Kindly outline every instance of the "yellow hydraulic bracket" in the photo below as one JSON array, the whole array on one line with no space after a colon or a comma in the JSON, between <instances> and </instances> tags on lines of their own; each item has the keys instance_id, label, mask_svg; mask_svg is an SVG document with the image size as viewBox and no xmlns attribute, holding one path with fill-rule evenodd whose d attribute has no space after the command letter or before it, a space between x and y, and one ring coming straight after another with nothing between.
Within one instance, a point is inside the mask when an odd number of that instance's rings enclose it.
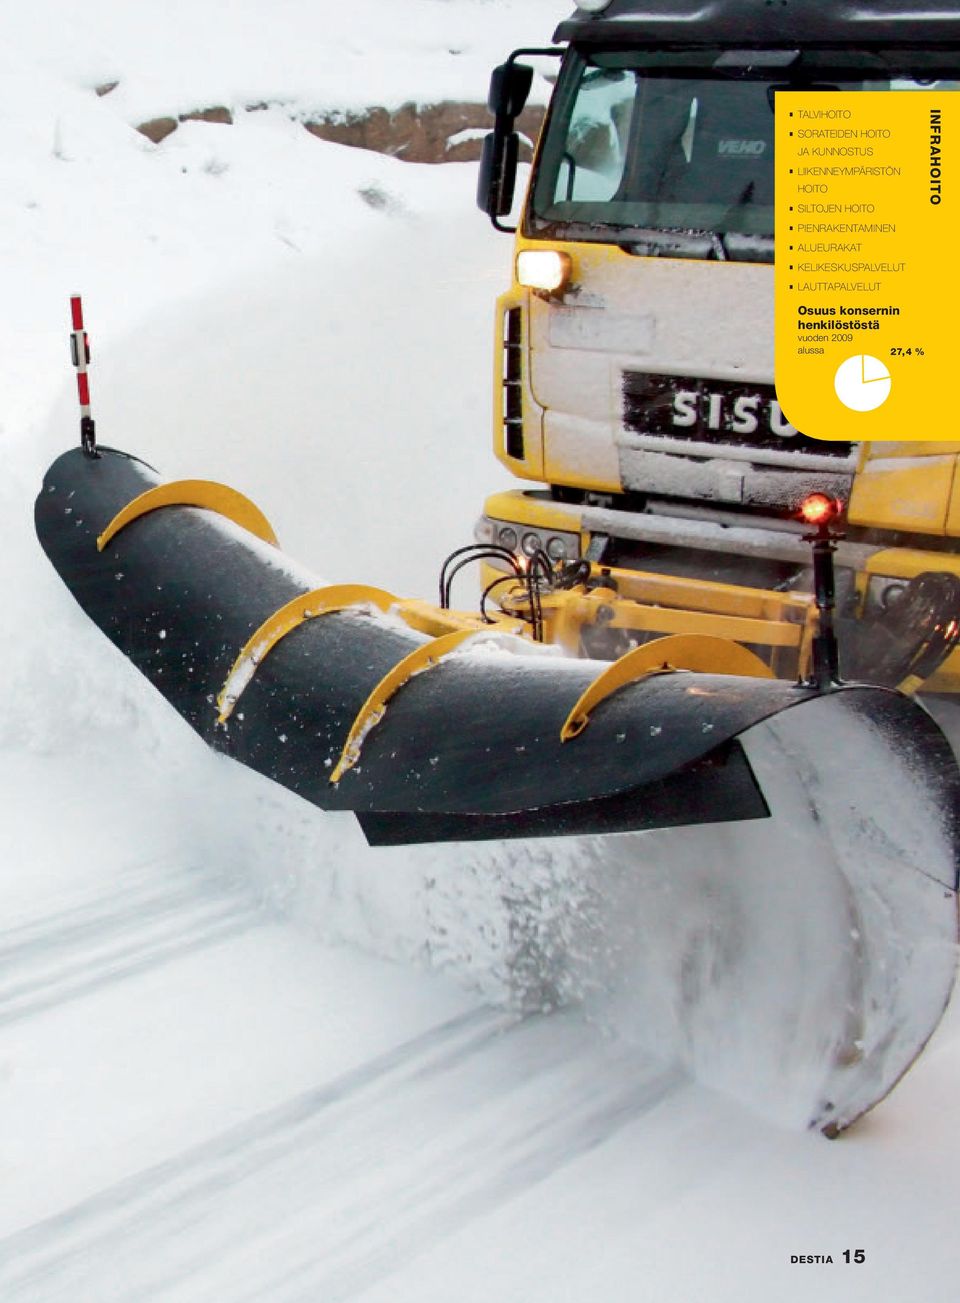
<instances>
[{"instance_id":1,"label":"yellow hydraulic bracket","mask_svg":"<svg viewBox=\"0 0 960 1303\"><path fill-rule=\"evenodd\" d=\"M133 521L157 509L168 506L190 506L208 509L231 520L267 543L277 546L277 538L270 524L258 507L241 493L217 482L202 480L180 480L157 486L139 495L121 509L97 539L97 550L102 551L116 534Z\"/></svg>"},{"instance_id":2,"label":"yellow hydraulic bracket","mask_svg":"<svg viewBox=\"0 0 960 1303\"><path fill-rule=\"evenodd\" d=\"M353 767L359 758L363 740L372 728L376 726L384 716L389 699L413 676L436 665L442 658L455 649L467 639L476 635L476 630L462 629L433 639L418 647L389 670L372 691L356 716L338 761L330 775L330 782L337 783L345 771Z\"/></svg>"},{"instance_id":3,"label":"yellow hydraulic bracket","mask_svg":"<svg viewBox=\"0 0 960 1303\"><path fill-rule=\"evenodd\" d=\"M771 678L775 677L770 667L751 651L736 642L707 635L686 634L668 636L645 643L617 659L588 686L574 705L561 729L561 740L565 742L579 735L588 724L591 712L602 701L621 688L651 674L681 670L750 677Z\"/></svg>"},{"instance_id":4,"label":"yellow hydraulic bracket","mask_svg":"<svg viewBox=\"0 0 960 1303\"><path fill-rule=\"evenodd\" d=\"M509 617L496 611L492 620L485 620L476 613L443 609L423 599L403 598L396 603L395 612L409 627L433 637L464 629L471 629L477 632L494 630L513 633L529 637L530 625L521 619Z\"/></svg>"},{"instance_id":5,"label":"yellow hydraulic bracket","mask_svg":"<svg viewBox=\"0 0 960 1303\"><path fill-rule=\"evenodd\" d=\"M262 660L281 639L308 619L364 605L371 605L382 611L388 611L398 600L391 594L375 587L345 584L326 586L296 597L269 616L249 638L237 657L217 698L218 723L225 723Z\"/></svg>"},{"instance_id":6,"label":"yellow hydraulic bracket","mask_svg":"<svg viewBox=\"0 0 960 1303\"><path fill-rule=\"evenodd\" d=\"M926 681L925 677L910 674L897 685L897 691L907 696L914 696L919 689Z\"/></svg>"}]
</instances>

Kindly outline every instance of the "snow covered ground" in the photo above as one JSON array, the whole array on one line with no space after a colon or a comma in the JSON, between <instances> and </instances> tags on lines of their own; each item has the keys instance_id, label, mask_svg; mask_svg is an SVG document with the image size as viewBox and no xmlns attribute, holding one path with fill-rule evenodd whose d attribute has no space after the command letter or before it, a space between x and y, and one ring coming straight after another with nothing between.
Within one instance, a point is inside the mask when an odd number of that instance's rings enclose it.
<instances>
[{"instance_id":1,"label":"snow covered ground","mask_svg":"<svg viewBox=\"0 0 960 1303\"><path fill-rule=\"evenodd\" d=\"M322 815L206 750L84 620L40 554L32 533L32 501L46 462L77 436L75 390L66 346L68 294L82 291L94 350L92 390L101 441L135 450L167 474L217 477L249 493L270 516L286 551L332 581L351 579L430 597L441 557L467 538L484 493L504 482L487 449L491 300L506 279L509 247L474 210L472 166L421 167L316 141L298 123L316 109L484 94L488 67L516 44L544 44L567 7L556 0L359 0L354 4L196 0L142 13L114 0L69 7L63 0L2 1L5 41L0 57L0 349L4 623L0 779L3 802L0 949L0 1298L5 1303L128 1300L568 1301L948 1300L956 1297L953 1196L960 1148L950 1119L960 1068L960 1031L952 1013L921 1062L881 1109L836 1144L763 1121L640 1050L630 1027L597 1029L577 1012L512 1013L508 895L562 890L568 853L528 846L500 865L485 851L367 852L350 819ZM133 132L131 122L220 102L235 109L235 126L188 122L159 147ZM791 1256L829 1254L833 1264L791 1263Z\"/></svg>"}]
</instances>

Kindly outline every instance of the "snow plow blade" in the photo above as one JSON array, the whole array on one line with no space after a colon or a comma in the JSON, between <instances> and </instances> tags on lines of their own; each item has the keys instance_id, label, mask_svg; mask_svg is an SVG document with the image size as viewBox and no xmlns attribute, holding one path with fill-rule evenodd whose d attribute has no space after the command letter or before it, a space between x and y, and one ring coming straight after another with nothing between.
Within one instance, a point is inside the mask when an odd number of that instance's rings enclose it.
<instances>
[{"instance_id":1,"label":"snow plow blade","mask_svg":"<svg viewBox=\"0 0 960 1303\"><path fill-rule=\"evenodd\" d=\"M890 690L856 685L825 693L770 679L681 672L648 673L593 701L589 691L606 666L542 653L514 635L458 634L432 639L403 621L403 605L376 589L319 588L276 551L269 526L252 505L229 490L194 480L160 488L154 471L133 457L103 448L95 458L77 450L62 455L49 469L35 507L38 538L52 563L86 614L209 744L324 809L354 811L371 844L612 833L735 821L762 822L778 837L767 869L772 885L787 873L785 908L809 873L818 946L825 926L837 939L832 968L811 975L834 1067L809 1120L825 1129L839 1130L888 1092L919 1052L942 1013L952 985L956 944L959 774L948 744L923 708ZM736 877L737 863L716 864L711 873L720 881Z\"/></svg>"}]
</instances>

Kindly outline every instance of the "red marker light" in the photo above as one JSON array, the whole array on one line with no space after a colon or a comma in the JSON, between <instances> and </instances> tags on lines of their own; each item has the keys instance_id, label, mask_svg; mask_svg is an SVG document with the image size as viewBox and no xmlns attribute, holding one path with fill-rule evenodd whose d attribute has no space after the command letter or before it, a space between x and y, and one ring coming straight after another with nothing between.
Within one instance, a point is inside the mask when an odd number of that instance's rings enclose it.
<instances>
[{"instance_id":1,"label":"red marker light","mask_svg":"<svg viewBox=\"0 0 960 1303\"><path fill-rule=\"evenodd\" d=\"M808 495L800 504L799 515L807 523L813 525L821 525L832 519L839 514L841 507L840 501L820 492Z\"/></svg>"}]
</instances>

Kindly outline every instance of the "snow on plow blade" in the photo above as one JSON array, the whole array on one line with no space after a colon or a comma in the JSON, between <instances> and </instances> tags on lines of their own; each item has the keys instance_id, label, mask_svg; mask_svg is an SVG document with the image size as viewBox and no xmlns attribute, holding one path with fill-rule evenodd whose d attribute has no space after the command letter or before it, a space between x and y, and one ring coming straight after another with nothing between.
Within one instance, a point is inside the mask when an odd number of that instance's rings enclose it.
<instances>
[{"instance_id":1,"label":"snow on plow blade","mask_svg":"<svg viewBox=\"0 0 960 1303\"><path fill-rule=\"evenodd\" d=\"M371 844L605 833L731 822L772 831L766 909L795 908L795 897L810 904L797 932L807 936L813 963L803 1017L813 1009L830 1067L810 1111L812 1124L839 1130L885 1094L915 1058L940 1017L952 983L956 935L958 771L947 743L922 707L885 689L855 686L825 694L772 680L690 673L652 673L597 700L571 730L571 713L605 667L530 651L523 639L458 633L433 640L405 622L403 604L374 589L319 588L275 549L270 528L251 503L228 490L193 480L162 488L149 466L105 449L95 458L74 449L53 463L36 502L36 527L43 549L83 610L209 744L325 809L352 810ZM737 890L737 863L704 864L704 873ZM698 997L668 1017L710 1019L710 1001ZM746 941L724 971L744 975L756 957ZM740 891L739 929L754 911L751 893ZM684 948L684 919L678 919L676 955ZM719 970L709 989L724 988Z\"/></svg>"},{"instance_id":2,"label":"snow on plow blade","mask_svg":"<svg viewBox=\"0 0 960 1303\"><path fill-rule=\"evenodd\" d=\"M941 1018L954 983L957 934L957 798L954 762L921 708L890 692L868 696L843 691L767 719L741 735L741 744L771 810L767 820L609 840L601 865L616 883L604 930L603 947L626 948L631 956L614 983L630 983L617 1025L641 1025L645 1042L683 1060L695 1079L724 1091L776 1122L817 1127L836 1135L887 1095L918 1055Z\"/></svg>"}]
</instances>

